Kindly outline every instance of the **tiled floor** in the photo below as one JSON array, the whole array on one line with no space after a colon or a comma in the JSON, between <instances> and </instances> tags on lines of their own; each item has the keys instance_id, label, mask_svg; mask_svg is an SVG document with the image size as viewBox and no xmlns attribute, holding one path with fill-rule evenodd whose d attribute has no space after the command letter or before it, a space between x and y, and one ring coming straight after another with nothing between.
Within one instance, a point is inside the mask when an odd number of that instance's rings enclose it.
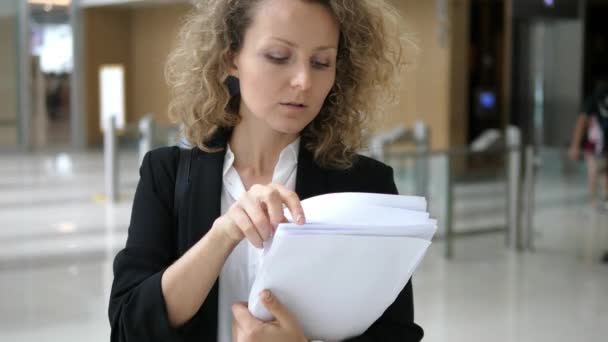
<instances>
[{"instance_id":1,"label":"tiled floor","mask_svg":"<svg viewBox=\"0 0 608 342\"><path fill-rule=\"evenodd\" d=\"M603 249L608 247L608 214L587 207L581 178L564 178L558 174L542 173L538 184L535 220L535 252L517 253L506 249L503 234L476 235L460 238L454 244L454 259L449 261L443 258L444 241L439 240L434 243L415 276L416 318L426 331L425 341L535 341L605 341L608 331L608 266L600 264L596 260ZM137 180L137 155L127 151L121 155L120 168L122 202L112 206L103 203L103 161L100 153L15 155L0 155L0 292L0 341L108 341L107 300L112 277L110 260L125 240L132 196ZM483 220L504 222L504 201L496 194L501 194L500 185L491 183L483 185L459 185L455 192L455 225L459 230L478 225Z\"/></svg>"}]
</instances>

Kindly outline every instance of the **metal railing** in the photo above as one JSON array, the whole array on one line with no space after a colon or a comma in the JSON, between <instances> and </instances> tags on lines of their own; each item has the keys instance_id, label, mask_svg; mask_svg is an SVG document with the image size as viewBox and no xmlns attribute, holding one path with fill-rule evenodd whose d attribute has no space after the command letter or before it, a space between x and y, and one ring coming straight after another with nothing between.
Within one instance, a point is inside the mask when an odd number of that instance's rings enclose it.
<instances>
[{"instance_id":1,"label":"metal railing","mask_svg":"<svg viewBox=\"0 0 608 342\"><path fill-rule=\"evenodd\" d=\"M179 128L171 125L162 125L155 122L153 114L147 114L135 124L128 125L119 136L115 117L109 118L104 129L104 159L105 181L105 193L108 202L115 203L119 201L119 195L118 186L119 182L118 163L118 147L121 142L137 142L139 164L147 152L159 146L174 145L179 144Z\"/></svg>"},{"instance_id":2,"label":"metal railing","mask_svg":"<svg viewBox=\"0 0 608 342\"><path fill-rule=\"evenodd\" d=\"M508 248L519 251L533 247L531 218L533 211L534 183L535 172L533 151L523 159L524 151L521 145L521 138L518 129L509 128L502 140L502 144L495 144L485 149L459 148L431 151L429 144L430 133L428 129L420 130L423 134L417 136L413 134L414 130L398 129L376 139L384 142L381 149L377 148L376 155L395 169L395 178L401 193L424 196L429 204L429 211L439 219L440 230L437 234L437 238L445 240L444 256L451 259L454 254L454 240L460 237L478 234L501 232L505 234L505 244ZM504 208L500 208L504 222L497 224L493 223L476 229L455 229L455 209L457 202L462 205L464 201L455 199L455 190L464 188L472 183L476 186L486 184L492 185L499 184L503 190L491 195L491 202L502 196ZM409 151L391 151L391 146L397 143L413 144L414 149ZM480 216L484 208L467 212L468 216Z\"/></svg>"},{"instance_id":3,"label":"metal railing","mask_svg":"<svg viewBox=\"0 0 608 342\"><path fill-rule=\"evenodd\" d=\"M469 148L459 148L440 151L430 151L430 130L423 123L418 123L412 129L398 128L383 135L378 135L372 140L368 154L385 162L393 167L397 184L402 194L412 194L425 197L429 205L429 211L439 219L439 225L444 228L436 236L445 240L445 258L452 258L454 254L453 244L456 238L473 234L501 232L505 234L505 243L508 248L519 251L533 248L533 239L534 189L536 169L536 155L534 150L528 147L523 150L518 132L507 132L504 145L483 150L473 150ZM479 229L455 229L455 219L456 189L465 187L469 184L485 184L501 183L505 193L497 193L504 198L504 223ZM134 126L129 126L126 136L137 141L140 162L146 152L158 145L174 145L178 143L178 128L171 126L160 126L155 124L152 115L146 115ZM118 201L118 139L115 120L110 120L104 134L104 154L106 178L106 193L108 201L113 203ZM410 144L415 148L400 152L392 151L391 146L396 144Z\"/></svg>"}]
</instances>

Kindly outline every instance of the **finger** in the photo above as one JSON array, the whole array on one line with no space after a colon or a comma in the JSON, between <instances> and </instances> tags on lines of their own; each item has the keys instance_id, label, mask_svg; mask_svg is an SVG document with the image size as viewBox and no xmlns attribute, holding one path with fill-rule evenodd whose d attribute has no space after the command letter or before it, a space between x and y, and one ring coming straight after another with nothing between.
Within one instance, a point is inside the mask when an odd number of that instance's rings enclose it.
<instances>
[{"instance_id":1,"label":"finger","mask_svg":"<svg viewBox=\"0 0 608 342\"><path fill-rule=\"evenodd\" d=\"M271 186L276 189L279 193L283 201L287 206L291 214L294 219L295 223L300 224L305 224L305 218L304 211L301 205L301 201L296 193L283 186L279 184L272 184Z\"/></svg>"},{"instance_id":2,"label":"finger","mask_svg":"<svg viewBox=\"0 0 608 342\"><path fill-rule=\"evenodd\" d=\"M232 335L233 341L239 341L240 339L239 337L241 330L237 323L236 319L233 319L232 322Z\"/></svg>"},{"instance_id":3,"label":"finger","mask_svg":"<svg viewBox=\"0 0 608 342\"><path fill-rule=\"evenodd\" d=\"M232 305L232 311L234 319L234 323L235 323L238 330L251 331L263 323L259 320L251 315L245 303L237 303Z\"/></svg>"},{"instance_id":4,"label":"finger","mask_svg":"<svg viewBox=\"0 0 608 342\"><path fill-rule=\"evenodd\" d=\"M263 240L258 233L253 223L243 208L239 206L233 206L229 212L230 217L243 233L246 239L251 242L254 246L258 248L262 248L263 244Z\"/></svg>"},{"instance_id":5,"label":"finger","mask_svg":"<svg viewBox=\"0 0 608 342\"><path fill-rule=\"evenodd\" d=\"M273 230L269 219L261 203L255 195L245 194L241 200L241 203L243 208L252 222L259 235L262 239L264 241L268 240Z\"/></svg>"},{"instance_id":6,"label":"finger","mask_svg":"<svg viewBox=\"0 0 608 342\"><path fill-rule=\"evenodd\" d=\"M279 223L286 222L283 210L283 200L278 190L273 187L267 187L267 190L262 197L262 203L266 206L266 210L269 218L274 230Z\"/></svg>"},{"instance_id":7,"label":"finger","mask_svg":"<svg viewBox=\"0 0 608 342\"><path fill-rule=\"evenodd\" d=\"M291 313L269 290L265 290L260 294L260 298L263 304L266 308L275 318L278 322L280 326L285 327L295 327L296 323L295 317Z\"/></svg>"}]
</instances>

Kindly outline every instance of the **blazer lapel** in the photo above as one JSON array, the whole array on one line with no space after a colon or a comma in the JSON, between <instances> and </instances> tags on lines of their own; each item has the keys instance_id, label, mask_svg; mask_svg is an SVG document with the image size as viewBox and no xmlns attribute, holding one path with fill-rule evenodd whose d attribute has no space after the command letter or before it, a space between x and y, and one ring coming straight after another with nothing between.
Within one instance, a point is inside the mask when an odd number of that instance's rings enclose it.
<instances>
[{"instance_id":1,"label":"blazer lapel","mask_svg":"<svg viewBox=\"0 0 608 342\"><path fill-rule=\"evenodd\" d=\"M306 142L302 141L300 147L298 158L298 167L296 179L296 192L300 198L302 200L329 192L328 176L327 171L318 166L314 160L312 153L304 147L305 143Z\"/></svg>"},{"instance_id":2,"label":"blazer lapel","mask_svg":"<svg viewBox=\"0 0 608 342\"><path fill-rule=\"evenodd\" d=\"M188 235L179 240L186 244L180 254L182 254L196 243L207 233L221 212L222 173L225 151L210 153L195 148L192 158L191 173L189 189L189 198L187 218L184 233ZM205 336L204 340L217 340L217 320L219 289L219 279L216 280L196 318L187 327L187 336ZM205 335L200 335L202 330Z\"/></svg>"},{"instance_id":3,"label":"blazer lapel","mask_svg":"<svg viewBox=\"0 0 608 342\"><path fill-rule=\"evenodd\" d=\"M187 224L188 230L188 248L202 238L208 231L221 213L222 172L225 154L225 148L227 140L226 134L218 133L209 146L224 148L220 151L211 153L196 148L193 157L193 162L191 168L191 175L189 212Z\"/></svg>"},{"instance_id":4,"label":"blazer lapel","mask_svg":"<svg viewBox=\"0 0 608 342\"><path fill-rule=\"evenodd\" d=\"M221 210L222 170L225 152L208 153L200 151L194 164L191 171L197 176L192 178L191 188L192 192L190 207L189 224L192 234L189 240L192 244L197 241L209 230L216 219L220 216Z\"/></svg>"}]
</instances>

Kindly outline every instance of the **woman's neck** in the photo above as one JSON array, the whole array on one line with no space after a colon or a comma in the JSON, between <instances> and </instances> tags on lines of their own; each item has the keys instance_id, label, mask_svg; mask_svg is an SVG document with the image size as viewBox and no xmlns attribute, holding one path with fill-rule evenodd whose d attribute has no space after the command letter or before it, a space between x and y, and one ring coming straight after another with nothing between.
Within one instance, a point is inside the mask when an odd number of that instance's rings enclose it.
<instances>
[{"instance_id":1,"label":"woman's neck","mask_svg":"<svg viewBox=\"0 0 608 342\"><path fill-rule=\"evenodd\" d=\"M269 178L271 181L276 164L283 149L297 139L297 135L284 134L276 132L268 127L253 127L242 120L234 129L230 139L230 145L235 157L234 166L241 175L246 174L251 177L262 179Z\"/></svg>"}]
</instances>

